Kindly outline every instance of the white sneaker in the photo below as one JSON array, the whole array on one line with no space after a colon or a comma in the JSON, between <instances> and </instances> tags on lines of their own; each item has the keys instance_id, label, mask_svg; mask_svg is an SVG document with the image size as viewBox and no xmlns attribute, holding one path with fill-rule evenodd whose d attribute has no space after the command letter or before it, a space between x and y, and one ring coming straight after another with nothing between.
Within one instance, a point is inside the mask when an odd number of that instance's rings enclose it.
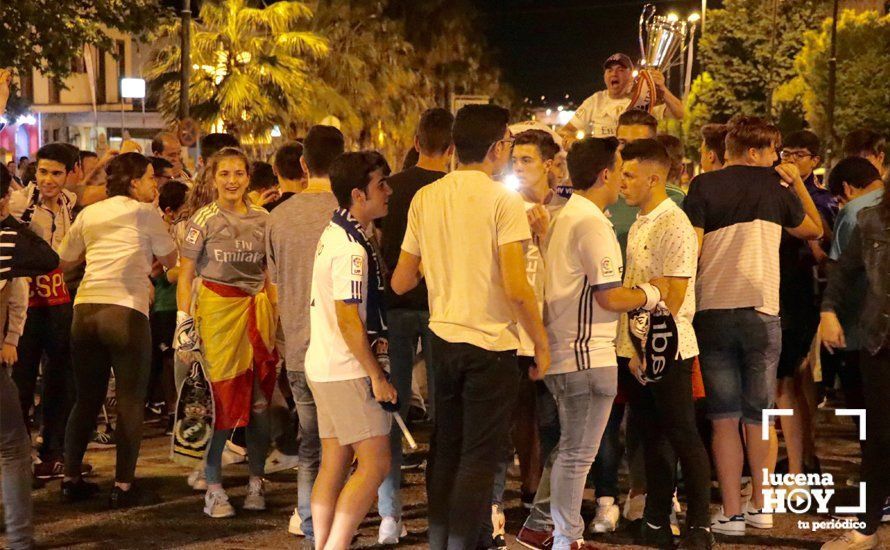
<instances>
[{"instance_id":1,"label":"white sneaker","mask_svg":"<svg viewBox=\"0 0 890 550\"><path fill-rule=\"evenodd\" d=\"M771 529L773 526L773 514L762 509L756 509L750 501L746 505L744 516L745 524L758 529Z\"/></svg>"},{"instance_id":2,"label":"white sneaker","mask_svg":"<svg viewBox=\"0 0 890 550\"><path fill-rule=\"evenodd\" d=\"M721 511L711 517L711 531L714 533L732 536L744 536L746 528L745 518L743 514L738 514L734 516L730 517L725 516L721 508Z\"/></svg>"},{"instance_id":3,"label":"white sneaker","mask_svg":"<svg viewBox=\"0 0 890 550\"><path fill-rule=\"evenodd\" d=\"M290 469L296 469L298 465L298 456L294 455L287 455L276 449L267 457L265 464L264 471L267 474L274 473Z\"/></svg>"},{"instance_id":4,"label":"white sneaker","mask_svg":"<svg viewBox=\"0 0 890 550\"><path fill-rule=\"evenodd\" d=\"M187 478L187 484L196 491L203 492L207 490L207 484L203 465L200 467L192 471Z\"/></svg>"},{"instance_id":5,"label":"white sneaker","mask_svg":"<svg viewBox=\"0 0 890 550\"><path fill-rule=\"evenodd\" d=\"M235 444L228 440L222 454L222 466L241 463L247 462L246 449Z\"/></svg>"},{"instance_id":6,"label":"white sneaker","mask_svg":"<svg viewBox=\"0 0 890 550\"><path fill-rule=\"evenodd\" d=\"M205 502L204 513L212 518L226 518L235 516L235 510L229 501L228 497L224 490L220 489L213 491L208 491L205 495Z\"/></svg>"},{"instance_id":7,"label":"white sneaker","mask_svg":"<svg viewBox=\"0 0 890 550\"><path fill-rule=\"evenodd\" d=\"M641 520L643 517L646 499L646 494L640 494L632 497L629 496L625 501L623 509L623 517L630 522Z\"/></svg>"},{"instance_id":8,"label":"white sneaker","mask_svg":"<svg viewBox=\"0 0 890 550\"><path fill-rule=\"evenodd\" d=\"M248 484L247 494L244 501L243 510L262 511L266 509L264 494L264 485L262 479L251 479Z\"/></svg>"},{"instance_id":9,"label":"white sneaker","mask_svg":"<svg viewBox=\"0 0 890 550\"><path fill-rule=\"evenodd\" d=\"M597 502L596 515L588 526L589 533L607 533L616 531L621 515L621 510L615 503L614 497L600 497L595 501Z\"/></svg>"},{"instance_id":10,"label":"white sneaker","mask_svg":"<svg viewBox=\"0 0 890 550\"><path fill-rule=\"evenodd\" d=\"M838 537L827 542L821 546L821 550L869 550L878 548L879 541L877 534L870 535L865 535L855 530L851 530L844 533Z\"/></svg>"},{"instance_id":11,"label":"white sneaker","mask_svg":"<svg viewBox=\"0 0 890 550\"><path fill-rule=\"evenodd\" d=\"M288 529L288 533L298 536L305 536L305 535L302 529L302 521L300 517L297 509L295 508L293 513L289 520Z\"/></svg>"},{"instance_id":12,"label":"white sneaker","mask_svg":"<svg viewBox=\"0 0 890 550\"><path fill-rule=\"evenodd\" d=\"M378 544L385 545L390 545L397 544L400 538L408 535L407 530L403 522L392 517L383 517L380 524L378 534Z\"/></svg>"}]
</instances>

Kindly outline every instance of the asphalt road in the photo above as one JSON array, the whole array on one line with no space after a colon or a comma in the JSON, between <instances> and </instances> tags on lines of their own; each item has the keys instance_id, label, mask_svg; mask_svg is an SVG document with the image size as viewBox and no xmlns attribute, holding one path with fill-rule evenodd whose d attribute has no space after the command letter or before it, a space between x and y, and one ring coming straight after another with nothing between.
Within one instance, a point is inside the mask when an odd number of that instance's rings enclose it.
<instances>
[{"instance_id":1,"label":"asphalt road","mask_svg":"<svg viewBox=\"0 0 890 550\"><path fill-rule=\"evenodd\" d=\"M158 493L163 501L158 504L121 511L108 511L106 500L113 476L114 450L89 451L86 459L95 465L95 480L103 487L102 498L74 505L61 504L59 497L59 481L53 481L35 492L35 521L39 548L120 549L156 549L179 548L223 550L231 549L298 548L301 539L287 534L287 524L296 502L296 471L270 475L267 487L268 511L257 513L240 511L247 478L246 465L228 465L224 471L229 494L239 513L232 519L210 519L202 513L203 495L195 492L186 484L187 469L168 461L168 439L162 435L160 424L148 424L137 473L142 486ZM847 487L846 480L858 470L859 449L854 439L854 428L850 419L836 419L827 411L821 411L819 429L818 452L824 471L833 474L838 492L831 504L853 504L857 499L858 487ZM776 517L774 529L731 540L731 544L721 539L719 548L816 548L837 531L815 531L800 528L799 521L815 522L828 520L828 516L784 514ZM402 548L426 548L426 506L423 470L405 472L404 487L405 517L410 535L398 546ZM518 482L510 478L506 497L508 533L516 534L526 513L519 504ZM616 533L590 538L590 542L601 548L634 548L632 534L625 528ZM376 545L376 530L379 519L372 513L362 525L355 547L369 547ZM882 532L885 547L890 548L890 528ZM586 502L584 514L589 519L593 514L592 503ZM421 444L427 440L427 430L418 429ZM715 491L712 509L717 509ZM521 548L510 538L511 547Z\"/></svg>"}]
</instances>

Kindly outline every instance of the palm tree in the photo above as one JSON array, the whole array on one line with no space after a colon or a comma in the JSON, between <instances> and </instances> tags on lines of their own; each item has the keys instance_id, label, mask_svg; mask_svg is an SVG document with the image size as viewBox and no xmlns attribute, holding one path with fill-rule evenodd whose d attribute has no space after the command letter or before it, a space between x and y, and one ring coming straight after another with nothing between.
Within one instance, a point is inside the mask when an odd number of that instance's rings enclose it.
<instances>
[{"instance_id":1,"label":"palm tree","mask_svg":"<svg viewBox=\"0 0 890 550\"><path fill-rule=\"evenodd\" d=\"M312 63L328 54L328 41L307 28L314 14L306 3L298 1L282 1L263 8L253 8L248 0L203 1L191 40L191 58L192 68L189 92L191 116L207 128L221 120L226 131L239 135L263 136L275 125L286 125L291 119L304 117L306 108L317 94L315 81L311 78ZM159 30L157 45L147 77L154 80L153 87L159 94L159 108L169 120L175 120L178 106L180 50L179 46L180 24L176 22L164 26Z\"/></svg>"}]
</instances>

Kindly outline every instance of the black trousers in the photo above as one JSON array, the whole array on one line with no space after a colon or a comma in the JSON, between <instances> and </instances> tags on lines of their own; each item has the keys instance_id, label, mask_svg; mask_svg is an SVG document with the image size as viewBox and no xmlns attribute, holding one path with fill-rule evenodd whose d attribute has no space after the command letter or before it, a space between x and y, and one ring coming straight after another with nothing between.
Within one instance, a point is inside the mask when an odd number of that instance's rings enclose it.
<instances>
[{"instance_id":1,"label":"black trousers","mask_svg":"<svg viewBox=\"0 0 890 550\"><path fill-rule=\"evenodd\" d=\"M75 367L76 402L69 418L65 438L65 475L72 477L79 477L83 457L98 414L105 399L111 368L115 374L117 403L116 448L116 482L128 483L133 481L141 443L145 402L151 366L151 334L148 318L140 312L125 306L87 303L74 307L74 321L72 325L72 351Z\"/></svg>"},{"instance_id":2,"label":"black trousers","mask_svg":"<svg viewBox=\"0 0 890 550\"><path fill-rule=\"evenodd\" d=\"M429 507L429 544L432 549L459 550L476 547L484 517L490 506L495 473L507 444L511 417L519 385L519 374L515 351L492 352L466 343L449 343L433 334L432 351L438 362L435 371L435 419L427 476L427 488Z\"/></svg>"},{"instance_id":3,"label":"black trousers","mask_svg":"<svg viewBox=\"0 0 890 550\"><path fill-rule=\"evenodd\" d=\"M866 512L862 520L866 522L866 530L868 534L875 533L881 524L883 505L890 493L890 470L886 466L886 459L890 451L890 374L890 347L885 346L874 356L863 349L860 360L866 411L866 432L867 442L864 446L861 479L867 483Z\"/></svg>"},{"instance_id":4,"label":"black trousers","mask_svg":"<svg viewBox=\"0 0 890 550\"><path fill-rule=\"evenodd\" d=\"M38 453L43 461L61 458L63 453L65 428L74 399L74 386L70 352L70 335L72 320L72 307L71 303L53 306L29 308L25 327L18 346L18 362L12 370L12 378L18 388L22 413L27 427L29 412L34 404L34 397L42 356L46 354L47 360L44 365L41 399L43 423L43 443Z\"/></svg>"},{"instance_id":5,"label":"black trousers","mask_svg":"<svg viewBox=\"0 0 890 550\"><path fill-rule=\"evenodd\" d=\"M688 505L687 527L709 527L710 477L710 465L708 455L697 429L691 378L693 358L678 361L658 382L643 386L637 383L630 397L630 408L639 416L643 430L643 445L647 485L647 495L644 517L650 524L664 527L668 526L675 483L676 462L678 458L682 469ZM621 360L621 368L627 368L626 362Z\"/></svg>"}]
</instances>

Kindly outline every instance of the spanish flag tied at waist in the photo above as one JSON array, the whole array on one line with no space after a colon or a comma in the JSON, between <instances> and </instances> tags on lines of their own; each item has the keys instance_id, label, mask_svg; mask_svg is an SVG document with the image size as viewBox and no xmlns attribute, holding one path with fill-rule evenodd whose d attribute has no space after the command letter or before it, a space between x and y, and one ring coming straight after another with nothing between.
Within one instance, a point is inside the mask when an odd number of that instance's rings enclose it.
<instances>
[{"instance_id":1,"label":"spanish flag tied at waist","mask_svg":"<svg viewBox=\"0 0 890 550\"><path fill-rule=\"evenodd\" d=\"M246 426L249 422L255 377L267 400L270 401L276 380L276 369L278 354L275 348L276 320L274 309L265 291L252 295L237 287L204 280L199 288L195 316L196 322L202 345L207 377L212 389L215 406L215 430L228 429Z\"/></svg>"}]
</instances>

